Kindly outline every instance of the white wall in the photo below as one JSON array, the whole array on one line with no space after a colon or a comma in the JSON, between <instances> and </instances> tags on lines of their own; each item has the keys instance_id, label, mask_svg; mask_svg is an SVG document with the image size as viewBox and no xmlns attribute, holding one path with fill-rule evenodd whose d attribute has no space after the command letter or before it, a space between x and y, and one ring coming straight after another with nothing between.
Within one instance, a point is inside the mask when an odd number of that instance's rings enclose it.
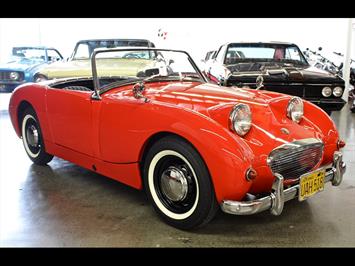
<instances>
[{"instance_id":1,"label":"white wall","mask_svg":"<svg viewBox=\"0 0 355 266\"><path fill-rule=\"evenodd\" d=\"M272 40L293 42L299 45L302 50L308 47L314 49L321 45L325 50L345 52L346 42L347 19L343 18L339 19L269 19L249 18L245 19L231 18L216 19L212 18L182 18L166 19L154 18L150 19L128 18L123 19L115 18L98 19L94 18L82 18L42 19L35 18L31 19L0 19L0 61L8 56L13 46L30 45L44 45L56 47L66 57L70 55L77 40L95 38L147 38L154 42L157 47L187 50L197 62L204 57L205 53L228 41L268 41ZM158 29L168 32L166 40L158 36ZM352 51L353 58L355 49L353 44Z\"/></svg>"}]
</instances>

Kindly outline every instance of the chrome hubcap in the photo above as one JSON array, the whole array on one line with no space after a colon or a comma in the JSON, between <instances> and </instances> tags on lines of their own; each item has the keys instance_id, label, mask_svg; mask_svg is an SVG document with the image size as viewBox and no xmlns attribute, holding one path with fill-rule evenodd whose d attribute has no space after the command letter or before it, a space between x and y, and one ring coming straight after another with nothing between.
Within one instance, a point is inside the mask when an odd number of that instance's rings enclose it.
<instances>
[{"instance_id":1,"label":"chrome hubcap","mask_svg":"<svg viewBox=\"0 0 355 266\"><path fill-rule=\"evenodd\" d=\"M37 128L33 125L32 125L27 128L26 133L27 142L30 146L34 147L38 147L39 141L39 137Z\"/></svg>"},{"instance_id":2,"label":"chrome hubcap","mask_svg":"<svg viewBox=\"0 0 355 266\"><path fill-rule=\"evenodd\" d=\"M183 201L186 197L188 190L188 184L187 179L184 172L181 170L173 166L169 166L162 174L161 179L161 188L162 192L166 197L172 201Z\"/></svg>"}]
</instances>

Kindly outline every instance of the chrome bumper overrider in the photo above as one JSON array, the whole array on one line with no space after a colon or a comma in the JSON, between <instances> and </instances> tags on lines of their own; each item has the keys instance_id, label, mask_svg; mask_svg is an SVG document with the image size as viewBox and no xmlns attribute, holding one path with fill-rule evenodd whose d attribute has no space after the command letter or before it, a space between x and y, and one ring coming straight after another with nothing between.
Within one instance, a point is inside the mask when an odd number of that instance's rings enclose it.
<instances>
[{"instance_id":1,"label":"chrome bumper overrider","mask_svg":"<svg viewBox=\"0 0 355 266\"><path fill-rule=\"evenodd\" d=\"M273 215L280 215L283 209L284 203L285 202L298 197L299 188L299 184L295 185L284 190L283 185L284 179L282 175L275 173L275 178L274 182L272 186L272 193L268 196L248 201L239 201L225 200L221 203L221 207L224 212L237 215L249 215L261 212L266 210L270 210ZM342 159L342 153L338 151L334 153L333 163L323 167L322 168L326 169L325 182L331 182L333 186L338 186L342 181L343 175L346 170L346 166Z\"/></svg>"}]
</instances>

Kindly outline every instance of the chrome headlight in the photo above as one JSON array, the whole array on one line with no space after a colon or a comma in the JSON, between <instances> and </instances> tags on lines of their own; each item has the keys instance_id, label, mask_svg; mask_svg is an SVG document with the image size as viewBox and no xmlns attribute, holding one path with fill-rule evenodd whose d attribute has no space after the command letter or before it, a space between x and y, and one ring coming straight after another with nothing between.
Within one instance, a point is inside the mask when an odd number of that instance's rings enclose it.
<instances>
[{"instance_id":1,"label":"chrome headlight","mask_svg":"<svg viewBox=\"0 0 355 266\"><path fill-rule=\"evenodd\" d=\"M294 121L294 122L299 123L303 116L304 112L304 108L302 99L298 97L292 97L289 102L287 108L287 117L288 117Z\"/></svg>"},{"instance_id":2,"label":"chrome headlight","mask_svg":"<svg viewBox=\"0 0 355 266\"><path fill-rule=\"evenodd\" d=\"M18 80L20 76L18 72L10 72L9 76L11 80Z\"/></svg>"},{"instance_id":3,"label":"chrome headlight","mask_svg":"<svg viewBox=\"0 0 355 266\"><path fill-rule=\"evenodd\" d=\"M248 133L251 127L252 123L252 117L250 107L246 104L239 103L234 106L230 114L229 121L229 125L230 129L237 133L239 136L243 136Z\"/></svg>"},{"instance_id":4,"label":"chrome headlight","mask_svg":"<svg viewBox=\"0 0 355 266\"><path fill-rule=\"evenodd\" d=\"M325 97L330 97L332 93L332 89L329 87L324 87L322 90L322 95Z\"/></svg>"},{"instance_id":5,"label":"chrome headlight","mask_svg":"<svg viewBox=\"0 0 355 266\"><path fill-rule=\"evenodd\" d=\"M336 97L340 97L341 96L343 92L343 88L339 87L335 87L333 90L333 95Z\"/></svg>"}]
</instances>

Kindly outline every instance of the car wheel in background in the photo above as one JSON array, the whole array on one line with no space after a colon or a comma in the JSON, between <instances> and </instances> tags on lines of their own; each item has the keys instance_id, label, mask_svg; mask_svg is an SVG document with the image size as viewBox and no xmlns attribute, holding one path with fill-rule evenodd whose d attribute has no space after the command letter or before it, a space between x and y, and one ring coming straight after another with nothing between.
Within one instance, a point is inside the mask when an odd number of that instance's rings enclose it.
<instances>
[{"instance_id":1,"label":"car wheel in background","mask_svg":"<svg viewBox=\"0 0 355 266\"><path fill-rule=\"evenodd\" d=\"M48 79L45 75L39 74L35 76L34 80L37 84L39 82L48 80Z\"/></svg>"}]
</instances>

